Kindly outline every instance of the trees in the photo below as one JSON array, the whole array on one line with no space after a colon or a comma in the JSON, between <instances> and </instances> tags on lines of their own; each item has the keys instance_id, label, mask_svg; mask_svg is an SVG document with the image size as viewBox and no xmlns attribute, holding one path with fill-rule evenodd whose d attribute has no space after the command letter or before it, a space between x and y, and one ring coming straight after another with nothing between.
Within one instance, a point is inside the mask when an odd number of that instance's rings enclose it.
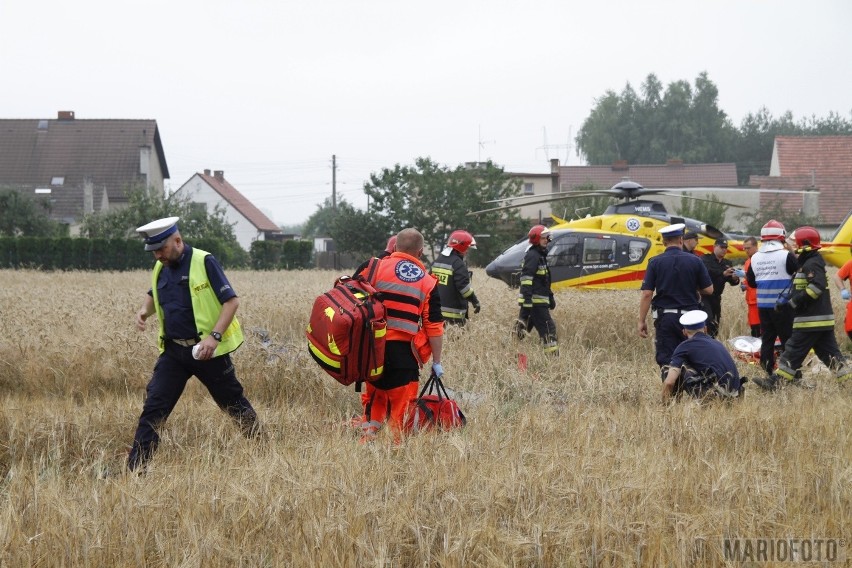
<instances>
[{"instance_id":1,"label":"trees","mask_svg":"<svg viewBox=\"0 0 852 568\"><path fill-rule=\"evenodd\" d=\"M172 216L180 216L179 226L182 237L188 241L204 239L216 239L222 242L227 252L222 254L230 258L233 265L239 265L247 262L248 256L238 243L232 227L225 218L225 209L218 207L211 213L191 202L188 198L175 194L168 196L151 192L143 186L127 188L128 206L124 208L86 215L81 222L81 236L92 238L121 239L136 236L135 229L156 219Z\"/></svg>"},{"instance_id":2,"label":"trees","mask_svg":"<svg viewBox=\"0 0 852 568\"><path fill-rule=\"evenodd\" d=\"M13 189L0 189L0 236L16 237L20 236L41 237L47 237L62 236L67 234L67 226L52 220L48 216L50 209L50 202L46 199L38 199L25 195Z\"/></svg>"},{"instance_id":3,"label":"trees","mask_svg":"<svg viewBox=\"0 0 852 568\"><path fill-rule=\"evenodd\" d=\"M388 236L406 227L416 227L424 236L426 257L433 259L445 244L449 234L455 229L464 229L474 234L477 240L477 249L470 252L469 260L474 263L490 260L528 229L515 210L487 213L476 216L467 216L470 211L482 209L485 201L518 195L520 182L507 177L501 168L490 162L479 164L474 169L459 165L453 169L421 157L411 166L396 165L372 174L363 189L370 199L369 211L363 212L339 205L337 214L330 223L329 232L340 250L364 256L384 249Z\"/></svg>"},{"instance_id":4,"label":"trees","mask_svg":"<svg viewBox=\"0 0 852 568\"><path fill-rule=\"evenodd\" d=\"M129 202L127 207L86 215L81 222L81 235L92 238L126 238L136 236L135 229L156 219L172 216L180 216L180 232L185 239L209 238L218 238L224 241L237 241L232 227L225 219L225 209L217 207L212 213L190 202L188 198L175 194L168 196L151 192L143 186L136 186L127 189L126 194Z\"/></svg>"},{"instance_id":5,"label":"trees","mask_svg":"<svg viewBox=\"0 0 852 568\"><path fill-rule=\"evenodd\" d=\"M671 158L678 158L688 162L718 162L731 160L733 156L731 146L736 133L725 113L718 108L718 89L703 71L696 79L694 89L686 80L674 81L667 86L664 93L659 79L653 74L649 74L641 86L641 99L628 82L620 96L609 90L599 99L578 133L576 140L578 150L583 153L590 164L607 164L617 160L626 160L630 163L664 163Z\"/></svg>"},{"instance_id":6,"label":"trees","mask_svg":"<svg viewBox=\"0 0 852 568\"><path fill-rule=\"evenodd\" d=\"M676 213L680 216L695 219L722 230L724 230L723 224L728 208L728 206L721 202L714 194L700 200L692 199L685 195L681 197L680 207Z\"/></svg>"}]
</instances>

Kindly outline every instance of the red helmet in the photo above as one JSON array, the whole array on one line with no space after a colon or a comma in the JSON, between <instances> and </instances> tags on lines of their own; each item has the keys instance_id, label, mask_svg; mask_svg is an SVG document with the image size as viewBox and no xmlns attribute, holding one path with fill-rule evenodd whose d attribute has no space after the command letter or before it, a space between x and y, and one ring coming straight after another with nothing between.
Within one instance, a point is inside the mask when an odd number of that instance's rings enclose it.
<instances>
[{"instance_id":1,"label":"red helmet","mask_svg":"<svg viewBox=\"0 0 852 568\"><path fill-rule=\"evenodd\" d=\"M542 225L534 225L530 230L528 234L529 242L534 245L539 246L542 244L542 239L550 240L550 230L546 227Z\"/></svg>"},{"instance_id":2,"label":"red helmet","mask_svg":"<svg viewBox=\"0 0 852 568\"><path fill-rule=\"evenodd\" d=\"M395 252L395 248L397 239L397 235L394 235L389 238L387 242L385 251L389 253L391 253Z\"/></svg>"},{"instance_id":3,"label":"red helmet","mask_svg":"<svg viewBox=\"0 0 852 568\"><path fill-rule=\"evenodd\" d=\"M819 232L814 228L810 226L803 226L795 230L795 238L796 246L799 252L802 252L806 250L817 250L821 248L821 240Z\"/></svg>"},{"instance_id":4,"label":"red helmet","mask_svg":"<svg viewBox=\"0 0 852 568\"><path fill-rule=\"evenodd\" d=\"M770 220L761 228L761 240L764 241L775 240L784 241L786 237L786 231L784 225L775 220Z\"/></svg>"},{"instance_id":5,"label":"red helmet","mask_svg":"<svg viewBox=\"0 0 852 568\"><path fill-rule=\"evenodd\" d=\"M474 237L468 232L464 230L457 230L452 232L446 245L463 255L467 252L468 248L476 248L476 242Z\"/></svg>"}]
</instances>

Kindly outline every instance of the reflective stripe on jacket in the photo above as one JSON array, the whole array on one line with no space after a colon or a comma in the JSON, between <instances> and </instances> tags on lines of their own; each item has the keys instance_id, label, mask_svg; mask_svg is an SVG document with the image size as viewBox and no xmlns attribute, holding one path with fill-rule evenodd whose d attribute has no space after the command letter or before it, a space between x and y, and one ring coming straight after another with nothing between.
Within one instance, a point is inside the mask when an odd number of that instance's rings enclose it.
<instances>
[{"instance_id":1,"label":"reflective stripe on jacket","mask_svg":"<svg viewBox=\"0 0 852 568\"><path fill-rule=\"evenodd\" d=\"M439 294L441 299L441 310L444 318L455 319L464 319L468 310L468 302L470 298L475 297L471 284L468 269L461 254L451 248L449 254L440 254L431 267L431 273L437 277Z\"/></svg>"},{"instance_id":2,"label":"reflective stripe on jacket","mask_svg":"<svg viewBox=\"0 0 852 568\"><path fill-rule=\"evenodd\" d=\"M395 252L381 261L376 272L375 286L382 294L382 302L386 308L387 328L387 340L409 341L416 335L422 324L428 336L438 336L443 334L442 321L432 322L429 313L429 299L437 284L437 279L426 271L425 267L417 258L401 252Z\"/></svg>"},{"instance_id":3,"label":"reflective stripe on jacket","mask_svg":"<svg viewBox=\"0 0 852 568\"><path fill-rule=\"evenodd\" d=\"M822 331L834 328L835 320L828 287L824 260L816 250L802 253L799 257L799 269L793 279L793 292L790 301L794 308L794 316L793 329L804 331Z\"/></svg>"}]
</instances>

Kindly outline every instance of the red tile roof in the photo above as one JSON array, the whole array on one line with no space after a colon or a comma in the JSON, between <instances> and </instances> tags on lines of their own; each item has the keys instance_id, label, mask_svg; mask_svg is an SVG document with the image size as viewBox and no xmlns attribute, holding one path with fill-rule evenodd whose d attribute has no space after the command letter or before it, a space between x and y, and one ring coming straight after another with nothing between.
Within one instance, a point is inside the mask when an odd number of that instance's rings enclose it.
<instances>
[{"instance_id":1,"label":"red tile roof","mask_svg":"<svg viewBox=\"0 0 852 568\"><path fill-rule=\"evenodd\" d=\"M636 165L618 164L602 166L563 166L559 167L560 186L564 192L584 184L591 183L606 189L627 178L648 188L711 187L737 187L736 167L735 163L701 164L685 164L677 162L663 165Z\"/></svg>"},{"instance_id":2,"label":"red tile roof","mask_svg":"<svg viewBox=\"0 0 852 568\"><path fill-rule=\"evenodd\" d=\"M198 173L199 177L203 180L218 193L233 207L247 219L260 231L281 232L281 228L272 221L224 178L224 173L220 171L216 171L212 176L205 173Z\"/></svg>"},{"instance_id":3,"label":"red tile roof","mask_svg":"<svg viewBox=\"0 0 852 568\"><path fill-rule=\"evenodd\" d=\"M771 164L773 173L780 172L780 176L751 176L750 185L765 188L804 190L818 189L819 224L839 225L852 208L852 136L777 136ZM799 195L783 195L766 193L761 195L761 207L770 207L778 199L785 210L799 212L803 206L803 197Z\"/></svg>"},{"instance_id":4,"label":"red tile roof","mask_svg":"<svg viewBox=\"0 0 852 568\"><path fill-rule=\"evenodd\" d=\"M779 175L783 177L794 176L815 176L821 178L844 177L852 179L852 136L776 136L773 163L777 163L780 170Z\"/></svg>"}]
</instances>

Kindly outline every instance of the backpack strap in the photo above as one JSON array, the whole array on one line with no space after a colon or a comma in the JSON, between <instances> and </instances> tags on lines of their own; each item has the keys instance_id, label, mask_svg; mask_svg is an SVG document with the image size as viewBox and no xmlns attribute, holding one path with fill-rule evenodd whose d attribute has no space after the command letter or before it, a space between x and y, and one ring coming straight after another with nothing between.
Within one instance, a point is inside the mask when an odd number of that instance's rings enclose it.
<instances>
[{"instance_id":1,"label":"backpack strap","mask_svg":"<svg viewBox=\"0 0 852 568\"><path fill-rule=\"evenodd\" d=\"M366 281L375 287L376 279L376 274L381 258L373 257L367 261L367 267L364 269L368 271L365 277Z\"/></svg>"}]
</instances>

